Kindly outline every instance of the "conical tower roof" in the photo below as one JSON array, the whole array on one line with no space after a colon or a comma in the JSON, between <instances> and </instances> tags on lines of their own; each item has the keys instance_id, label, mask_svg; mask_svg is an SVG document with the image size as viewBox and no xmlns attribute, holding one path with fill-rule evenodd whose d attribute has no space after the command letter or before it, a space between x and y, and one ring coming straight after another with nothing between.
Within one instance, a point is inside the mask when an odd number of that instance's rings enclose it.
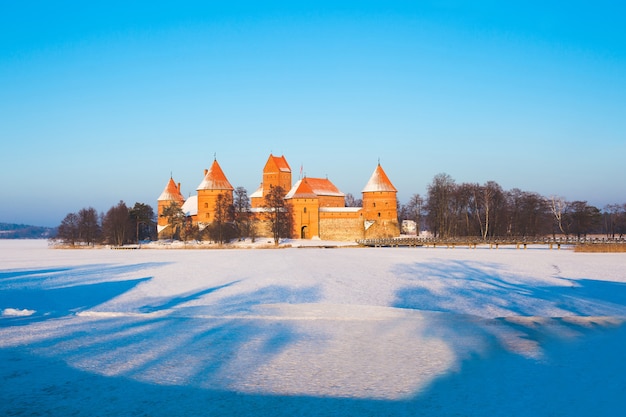
<instances>
[{"instance_id":1,"label":"conical tower roof","mask_svg":"<svg viewBox=\"0 0 626 417\"><path fill-rule=\"evenodd\" d=\"M378 164L375 170L370 178L368 182L362 191L363 193L368 192L397 192L397 189L393 185L382 168L380 164Z\"/></svg>"},{"instance_id":2,"label":"conical tower roof","mask_svg":"<svg viewBox=\"0 0 626 417\"><path fill-rule=\"evenodd\" d=\"M217 161L215 159L211 167L206 173L202 182L198 186L197 190L234 190L234 189L227 179L225 175Z\"/></svg>"},{"instance_id":3,"label":"conical tower roof","mask_svg":"<svg viewBox=\"0 0 626 417\"><path fill-rule=\"evenodd\" d=\"M174 201L182 205L185 200L183 196L180 191L180 189L177 185L171 177L164 190L156 201Z\"/></svg>"}]
</instances>

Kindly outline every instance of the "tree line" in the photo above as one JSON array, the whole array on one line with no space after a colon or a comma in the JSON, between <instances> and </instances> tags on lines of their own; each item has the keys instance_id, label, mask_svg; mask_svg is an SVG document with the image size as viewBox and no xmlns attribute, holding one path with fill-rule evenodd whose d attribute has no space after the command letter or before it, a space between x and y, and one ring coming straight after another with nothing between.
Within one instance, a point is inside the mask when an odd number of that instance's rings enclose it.
<instances>
[{"instance_id":1,"label":"tree line","mask_svg":"<svg viewBox=\"0 0 626 417\"><path fill-rule=\"evenodd\" d=\"M590 234L602 234L608 237L623 237L626 233L626 204L611 204L601 210L585 201L569 201L557 196L545 197L537 193L514 189L507 191L494 181L483 183L457 183L448 174L442 173L435 176L429 185L425 198L415 193L406 204L398 204L398 221L411 220L415 222L417 234L426 229L438 238L473 237L485 240L498 237L583 236ZM292 237L292 207L284 198L287 191L279 187L271 187L265 195L260 218L252 212L250 200L244 187L236 187L232 197L227 193L218 195L211 223L202 230L183 211L181 206L174 202L163 210L162 215L170 226L166 237L178 240L210 240L221 244L236 239L257 238L257 220L264 220L276 244L282 238ZM57 238L70 245L87 245L104 244L119 245L157 239L157 218L153 209L149 204L137 203L131 208L122 201L100 215L92 206L67 215L58 227ZM362 206L362 201L347 193L345 206L354 207Z\"/></svg>"},{"instance_id":2,"label":"tree line","mask_svg":"<svg viewBox=\"0 0 626 417\"><path fill-rule=\"evenodd\" d=\"M95 246L97 244L108 244L118 246L131 243L138 243L143 240L156 240L158 236L156 227L157 218L152 206L142 203L136 203L131 209L122 201L112 207L105 213L100 214L92 207L84 208L75 213L68 213L58 226L56 238L69 245ZM167 220L169 227L163 235L167 238L184 241L195 240L210 240L221 244L236 239L257 238L256 226L257 216L252 212L250 200L244 187L239 187L234 190L232 198L228 193L219 194L216 199L212 222L201 230L182 209L181 205L175 202L164 208L160 216ZM262 221L265 220L277 246L279 239L291 237L292 227L291 207L285 200L286 190L279 186L271 187L264 198Z\"/></svg>"},{"instance_id":3,"label":"tree line","mask_svg":"<svg viewBox=\"0 0 626 417\"><path fill-rule=\"evenodd\" d=\"M156 219L154 211L150 205L137 202L131 209L121 200L117 205L113 206L105 213L99 213L92 207L84 208L75 213L68 213L58 226L56 238L71 246L80 245L93 246L97 244L109 244L119 246L130 243L137 243L142 240L153 240L157 238L156 227Z\"/></svg>"},{"instance_id":4,"label":"tree line","mask_svg":"<svg viewBox=\"0 0 626 417\"><path fill-rule=\"evenodd\" d=\"M602 234L610 238L621 237L626 233L626 204L615 204L606 206L601 210L585 201L568 201L562 197L554 196L546 197L534 192L523 191L517 188L507 191L494 181L489 181L484 184L472 183L457 183L447 174L443 173L435 176L428 187L426 197L422 198L419 194L414 194L406 205L399 205L399 220L413 220L417 226L417 234L425 228L438 238L465 237L476 237L484 240L497 237L532 237L558 235L582 237L591 234Z\"/></svg>"}]
</instances>

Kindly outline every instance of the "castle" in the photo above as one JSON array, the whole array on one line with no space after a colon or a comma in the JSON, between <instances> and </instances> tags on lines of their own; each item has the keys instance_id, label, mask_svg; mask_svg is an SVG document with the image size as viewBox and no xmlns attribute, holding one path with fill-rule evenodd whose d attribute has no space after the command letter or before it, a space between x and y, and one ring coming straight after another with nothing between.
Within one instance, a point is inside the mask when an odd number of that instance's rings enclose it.
<instances>
[{"instance_id":1,"label":"castle","mask_svg":"<svg viewBox=\"0 0 626 417\"><path fill-rule=\"evenodd\" d=\"M256 230L260 236L270 236L264 224L264 208L265 196L272 187L279 186L288 191L284 198L292 207L292 237L304 239L319 238L323 240L350 241L367 238L389 237L398 236L400 232L397 214L397 191L379 163L362 191L362 207L346 207L345 196L329 179L304 177L292 185L292 170L284 156L270 155L263 169L261 186L250 195L251 211L259 225ZM164 209L173 203L179 204L187 217L202 229L212 222L215 215L216 203L220 194L227 194L232 199L234 190L215 158L210 169L205 169L203 179L197 188L197 195L185 199L181 193L180 186L171 178L158 199L158 228L159 236L166 234L169 226L167 218L162 216Z\"/></svg>"}]
</instances>

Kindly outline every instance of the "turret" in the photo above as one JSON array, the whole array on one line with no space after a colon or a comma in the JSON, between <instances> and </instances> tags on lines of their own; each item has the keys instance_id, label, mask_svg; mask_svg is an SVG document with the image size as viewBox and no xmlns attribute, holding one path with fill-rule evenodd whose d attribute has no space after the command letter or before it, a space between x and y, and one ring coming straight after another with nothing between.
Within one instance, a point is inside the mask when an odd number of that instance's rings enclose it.
<instances>
[{"instance_id":1,"label":"turret","mask_svg":"<svg viewBox=\"0 0 626 417\"><path fill-rule=\"evenodd\" d=\"M260 186L251 196L251 204L253 208L261 207L264 203L264 197L269 191L270 187L281 186L286 194L292 187L292 174L291 169L284 156L278 157L271 154L270 155L263 169L263 180Z\"/></svg>"},{"instance_id":2,"label":"turret","mask_svg":"<svg viewBox=\"0 0 626 417\"><path fill-rule=\"evenodd\" d=\"M185 201L185 200L180 190L181 188L180 183L176 184L172 177L157 200L157 211L158 215L157 224L157 228L159 233L168 226L167 218L161 216L165 208L174 203L178 204L181 208Z\"/></svg>"},{"instance_id":3,"label":"turret","mask_svg":"<svg viewBox=\"0 0 626 417\"><path fill-rule=\"evenodd\" d=\"M198 204L197 219L199 223L211 223L214 217L217 198L221 194L225 194L232 200L234 189L227 179L216 159L215 159L210 169L204 171L204 178L197 188L198 194Z\"/></svg>"},{"instance_id":4,"label":"turret","mask_svg":"<svg viewBox=\"0 0 626 417\"><path fill-rule=\"evenodd\" d=\"M366 234L369 237L382 237L399 236L399 231L397 209L397 191L389 179L379 163L362 192L363 200L363 214L366 225Z\"/></svg>"}]
</instances>

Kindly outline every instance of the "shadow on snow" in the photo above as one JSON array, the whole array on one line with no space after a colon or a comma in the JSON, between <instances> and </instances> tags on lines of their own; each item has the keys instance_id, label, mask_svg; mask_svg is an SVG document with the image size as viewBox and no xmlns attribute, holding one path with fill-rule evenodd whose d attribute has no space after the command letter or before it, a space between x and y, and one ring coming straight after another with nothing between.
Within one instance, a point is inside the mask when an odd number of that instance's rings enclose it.
<instances>
[{"instance_id":1,"label":"shadow on snow","mask_svg":"<svg viewBox=\"0 0 626 417\"><path fill-rule=\"evenodd\" d=\"M244 394L232 388L243 381L254 387L253 371L303 337L289 323L266 320L199 319L187 316L196 313L222 315L251 311L257 304L314 302L321 298L319 288L266 287L253 292L219 299L214 305L191 307L183 306L236 283L204 289L143 307L145 313L173 309L178 313L161 317L118 317L102 318L74 317L71 313L93 307L120 295L149 278L99 282L100 276L139 271L147 265L118 268L94 267L94 275L87 270L62 269L0 272L0 307L12 305L16 299L24 301L23 307L50 313L46 316L4 320L0 354L0 415L129 415L164 416L187 415L357 416L512 415L619 415L626 404L626 363L622 358L622 347L626 342L626 328L582 328L560 321L558 325L582 336L564 341L553 336L551 329L502 321L459 317L481 305L502 316L540 315L554 309L575 315L619 311L626 298L625 285L588 280L564 282L563 286L529 286L493 273L494 265L450 263L408 265L399 272L407 278L407 286L398 292L395 307L459 313L431 318L426 336L443 337L459 355L456 369L433 380L425 389L402 401ZM488 326L521 333L515 340L541 341L542 358L529 358L505 346L498 333ZM423 279L464 280L464 286L448 282L443 292L423 283ZM90 283L49 288L48 284L61 284L68 273L73 284L78 274ZM485 343L481 350L464 344L478 334ZM14 278L26 278L26 286L16 288ZM34 289L34 283L52 278L50 283ZM22 324L31 324L27 332Z\"/></svg>"},{"instance_id":2,"label":"shadow on snow","mask_svg":"<svg viewBox=\"0 0 626 417\"><path fill-rule=\"evenodd\" d=\"M407 285L396 292L396 299L393 303L393 307L465 314L473 314L476 310L486 317L519 316L541 316L548 317L572 315L595 316L626 316L626 284L613 282L593 280L572 280L565 278L554 278L560 285L547 285L539 281L528 284L523 283L525 279L509 274L498 265L461 261L447 261L445 262L421 263L399 267L395 272L406 279Z\"/></svg>"},{"instance_id":3,"label":"shadow on snow","mask_svg":"<svg viewBox=\"0 0 626 417\"><path fill-rule=\"evenodd\" d=\"M20 324L25 324L36 321L64 316L86 310L112 299L130 290L140 283L151 279L151 277L113 280L116 276L137 272L149 268L165 265L167 263L143 263L130 265L105 265L99 264L75 267L64 267L44 269L25 269L0 271L0 312L8 308L34 311L31 315L20 317L5 316L0 318L0 326Z\"/></svg>"}]
</instances>

